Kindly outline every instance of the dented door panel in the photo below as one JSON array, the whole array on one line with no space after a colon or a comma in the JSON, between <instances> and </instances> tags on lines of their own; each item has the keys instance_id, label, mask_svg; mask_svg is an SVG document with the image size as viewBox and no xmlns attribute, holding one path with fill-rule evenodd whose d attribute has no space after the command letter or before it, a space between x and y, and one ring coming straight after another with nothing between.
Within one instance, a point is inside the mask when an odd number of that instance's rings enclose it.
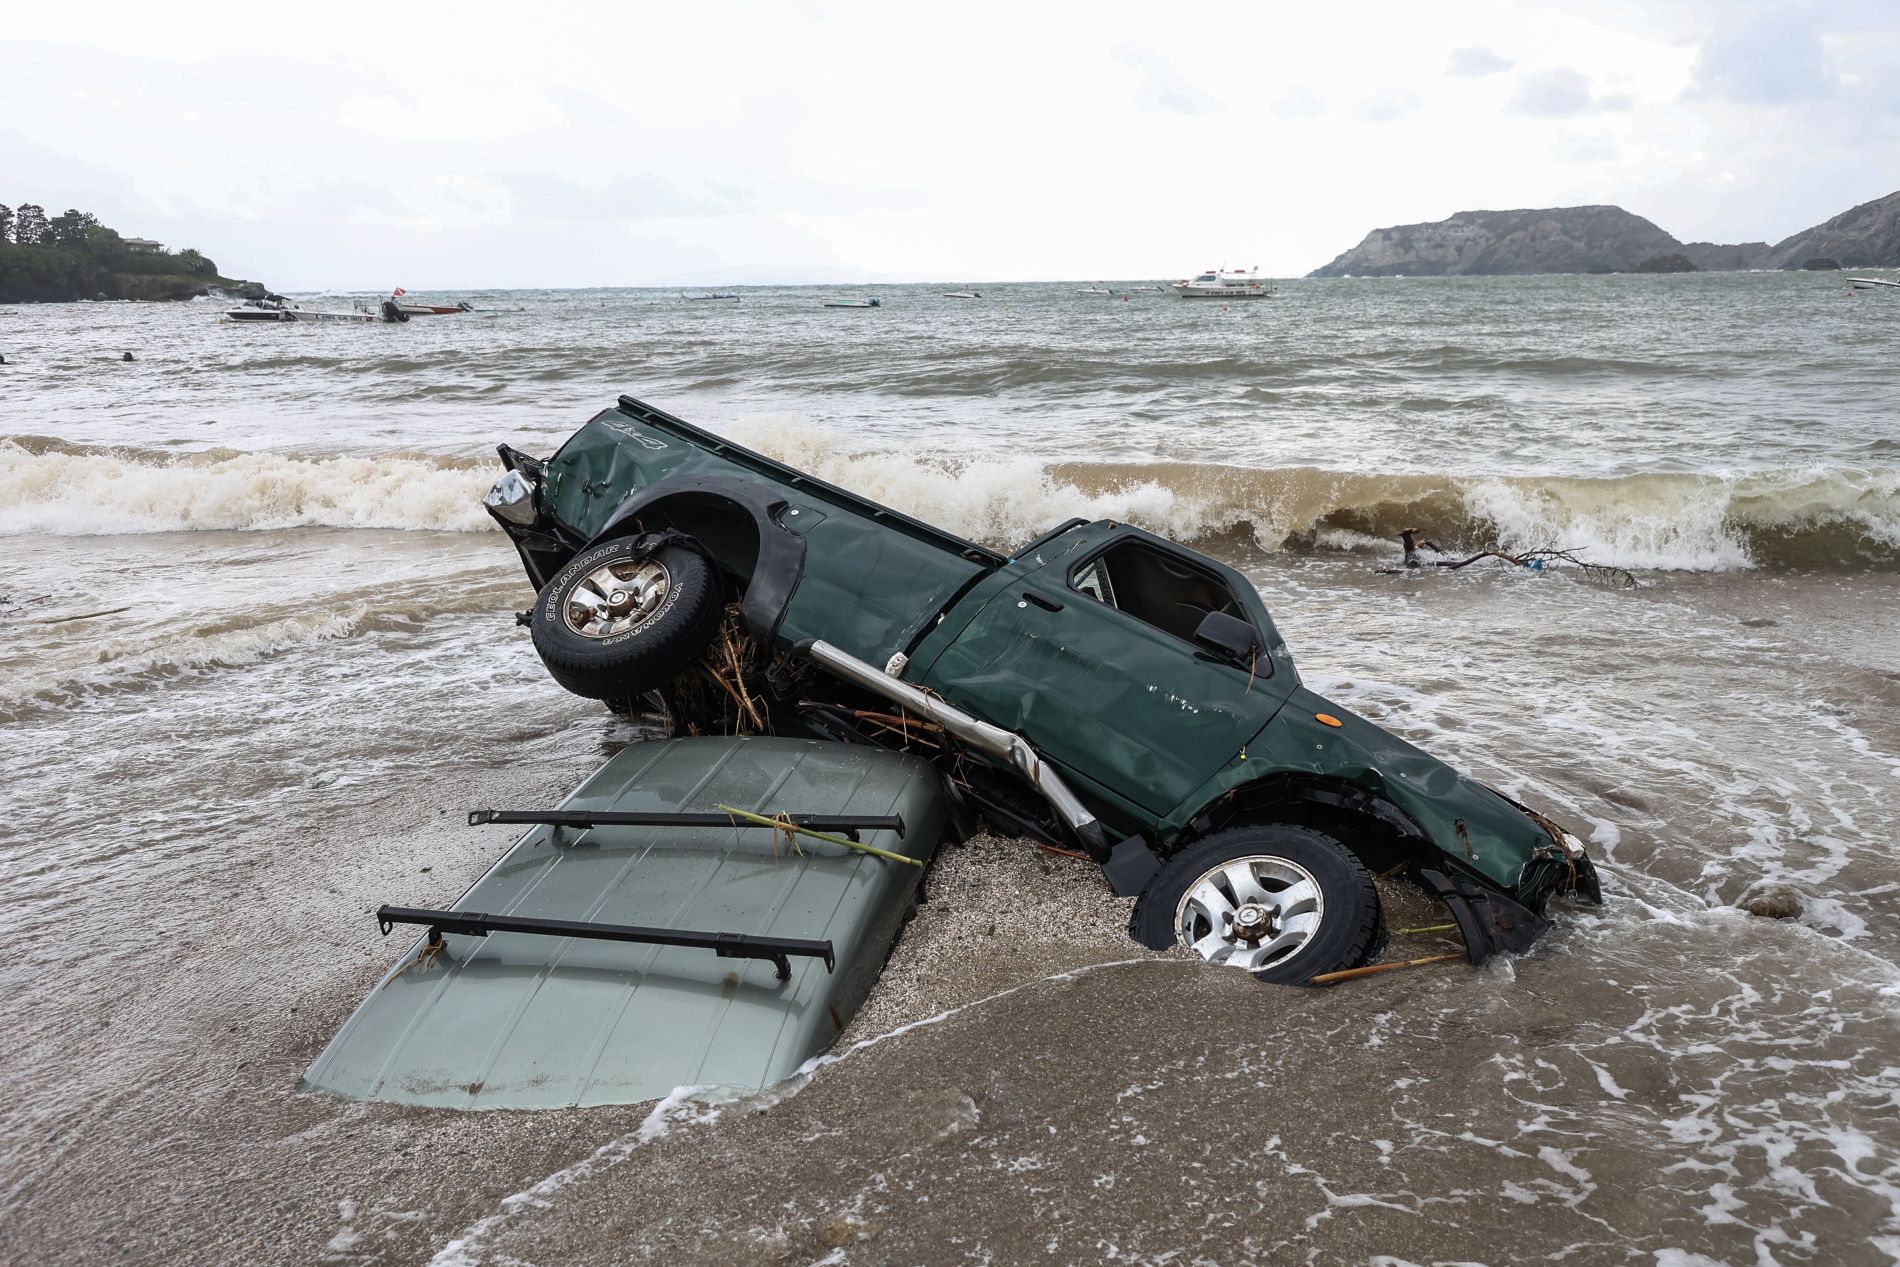
<instances>
[{"instance_id":1,"label":"dented door panel","mask_svg":"<svg viewBox=\"0 0 1900 1267\"><path fill-rule=\"evenodd\" d=\"M924 671L923 681L981 717L1030 737L1043 755L1095 784L1110 786L1153 816L1168 815L1205 782L1209 771L1226 767L1268 720L1294 685L1292 675L1261 676L1216 660L1167 633L1077 591L1068 583L1066 563L1076 552L1060 551L1036 568L1018 560L992 581L989 601Z\"/></svg>"}]
</instances>

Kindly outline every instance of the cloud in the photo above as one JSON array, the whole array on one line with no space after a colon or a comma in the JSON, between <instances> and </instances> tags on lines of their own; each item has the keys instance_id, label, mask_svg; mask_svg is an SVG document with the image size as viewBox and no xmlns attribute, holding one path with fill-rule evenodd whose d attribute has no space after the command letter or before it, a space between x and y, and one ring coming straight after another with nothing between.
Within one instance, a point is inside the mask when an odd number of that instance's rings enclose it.
<instances>
[{"instance_id":1,"label":"cloud","mask_svg":"<svg viewBox=\"0 0 1900 1267\"><path fill-rule=\"evenodd\" d=\"M1406 90L1390 88L1375 93L1363 99L1356 110L1360 118L1373 122L1385 122L1402 118L1413 113L1419 109L1421 102L1417 94Z\"/></svg>"},{"instance_id":2,"label":"cloud","mask_svg":"<svg viewBox=\"0 0 1900 1267\"><path fill-rule=\"evenodd\" d=\"M1564 67L1522 73L1508 107L1514 112L1544 118L1557 118L1598 111L1624 110L1631 107L1634 98L1627 94L1596 95L1593 91L1589 78L1576 70Z\"/></svg>"},{"instance_id":3,"label":"cloud","mask_svg":"<svg viewBox=\"0 0 1900 1267\"><path fill-rule=\"evenodd\" d=\"M1165 59L1148 51L1130 46L1123 46L1116 51L1117 60L1139 72L1142 81L1139 99L1143 107L1152 110L1193 115L1206 114L1218 109L1222 102L1183 79Z\"/></svg>"},{"instance_id":4,"label":"cloud","mask_svg":"<svg viewBox=\"0 0 1900 1267\"><path fill-rule=\"evenodd\" d=\"M1688 95L1751 104L1777 104L1822 99L1833 95L1838 82L1830 70L1817 28L1804 9L1784 8L1763 15L1732 30L1716 32L1702 43Z\"/></svg>"},{"instance_id":5,"label":"cloud","mask_svg":"<svg viewBox=\"0 0 1900 1267\"><path fill-rule=\"evenodd\" d=\"M1619 147L1612 138L1605 136L1573 134L1567 133L1560 137L1553 149L1553 154L1567 162L1611 162L1620 157Z\"/></svg>"},{"instance_id":6,"label":"cloud","mask_svg":"<svg viewBox=\"0 0 1900 1267\"><path fill-rule=\"evenodd\" d=\"M1486 47L1473 46L1453 49L1449 56L1445 73L1451 77L1468 78L1482 77L1509 70L1516 63Z\"/></svg>"},{"instance_id":7,"label":"cloud","mask_svg":"<svg viewBox=\"0 0 1900 1267\"><path fill-rule=\"evenodd\" d=\"M1313 117L1325 113L1325 105L1318 95L1305 86L1298 86L1281 96L1275 104L1276 113L1285 118Z\"/></svg>"}]
</instances>

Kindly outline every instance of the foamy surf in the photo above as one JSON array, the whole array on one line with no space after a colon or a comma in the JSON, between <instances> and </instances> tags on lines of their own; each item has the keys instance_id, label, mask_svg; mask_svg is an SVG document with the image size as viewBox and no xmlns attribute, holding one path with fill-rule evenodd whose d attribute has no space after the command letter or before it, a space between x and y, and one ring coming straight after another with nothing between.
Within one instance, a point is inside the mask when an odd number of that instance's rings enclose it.
<instances>
[{"instance_id":1,"label":"foamy surf","mask_svg":"<svg viewBox=\"0 0 1900 1267\"><path fill-rule=\"evenodd\" d=\"M407 455L384 457L320 457L223 451L185 455L11 442L0 443L0 535L79 536L205 530L264 530L307 527L330 527L473 532L492 526L479 501L497 473L493 467Z\"/></svg>"},{"instance_id":2,"label":"foamy surf","mask_svg":"<svg viewBox=\"0 0 1900 1267\"><path fill-rule=\"evenodd\" d=\"M797 423L749 421L731 428L735 438L813 474L968 537L1008 549L1069 516L1120 520L1188 543L1239 534L1264 550L1391 550L1401 529L1418 527L1448 550L1568 548L1594 563L1644 570L1718 571L1762 566L1881 567L1900 562L1900 470L1818 466L1730 475L1655 473L1603 477L1337 471L1307 466L1264 468L1164 461L1113 462L868 451L842 444L834 432ZM189 455L15 441L0 444L0 534L72 535L328 527L475 532L492 527L478 500L499 471L484 461L404 455L349 457L222 451Z\"/></svg>"},{"instance_id":3,"label":"foamy surf","mask_svg":"<svg viewBox=\"0 0 1900 1267\"><path fill-rule=\"evenodd\" d=\"M784 421L750 421L732 428L734 437L779 459L966 536L1005 547L1026 540L1069 515L1121 520L1185 542L1244 533L1262 550L1392 548L1400 530L1417 526L1452 550L1496 546L1513 551L1557 545L1577 551L1592 562L1635 569L1709 571L1779 564L1862 567L1900 561L1900 471L1820 467L1730 475L1642 474L1612 477L1520 476L1336 471L1304 466L1265 468L1161 461L1123 463L868 453L843 448L829 431Z\"/></svg>"}]
</instances>

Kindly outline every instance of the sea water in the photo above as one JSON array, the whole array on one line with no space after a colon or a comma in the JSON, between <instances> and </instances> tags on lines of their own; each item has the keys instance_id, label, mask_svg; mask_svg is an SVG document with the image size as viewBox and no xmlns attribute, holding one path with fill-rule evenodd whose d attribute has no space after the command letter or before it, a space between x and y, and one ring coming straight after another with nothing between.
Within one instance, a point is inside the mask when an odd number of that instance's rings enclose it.
<instances>
[{"instance_id":1,"label":"sea water","mask_svg":"<svg viewBox=\"0 0 1900 1267\"><path fill-rule=\"evenodd\" d=\"M825 289L744 289L739 303L695 304L658 291L465 293L476 312L391 326L224 325L218 303L0 306L0 942L11 1019L0 1068L0 1235L50 1261L49 1246L242 1260L217 1193L279 1230L284 1259L363 1261L465 1243L502 1198L620 1138L618 1124L580 1116L559 1128L568 1152L511 1151L514 1179L382 1204L336 1151L321 1183L272 1178L354 1111L294 1094L295 1074L383 962L363 913L378 902L456 894L505 841L444 835L440 824L501 789L551 802L625 736L546 679L511 616L532 598L511 550L479 509L500 441L543 455L622 391L968 537L1007 549L1071 514L1131 521L1227 559L1259 585L1309 684L1573 828L1603 862L1606 906L1566 911L1530 958L1477 973L1413 974L1289 1002L1130 979L1105 997L1116 968L1053 986L1027 935L1003 920L996 1019L1040 989L1034 1013L999 1034L981 1004L923 1032L978 1109L1080 1024L1116 1039L1075 1058L1168 1066L1121 1102L1078 1091L1035 1155L1069 1173L1042 1198L988 1179L1027 1154L1020 1123L961 1133L948 1165L981 1208L893 1196L907 1137L878 1104L878 1061L924 1040L908 1035L824 1070L794 1099L813 1137L861 1138L886 1179L832 1166L791 1214L720 1217L735 1246L846 1208L885 1228L882 1253L949 1242L1004 1262L1031 1223L1054 1237L1047 1261L1275 1261L1384 1253L1393 1261L1886 1262L1900 1254L1900 874L1900 427L1892 413L1900 305L1823 275L1289 281L1275 299L1224 304L1141 291L1089 297L1063 285L881 287L878 310L821 309ZM1448 555L1557 546L1636 575L1630 590L1566 569L1399 570L1398 531L1416 526ZM573 1237L599 1177L510 1210L491 1238L517 1257ZM662 1142L740 1176L784 1142L728 1116ZM1161 1142L1173 1198L1143 1197L1138 1246L1103 1187L1141 1155L1127 1135ZM1801 914L1785 923L1747 917L1735 904L1770 884L1793 889ZM1338 1096L1298 1054L1315 1046L1379 1094ZM691 1208L654 1199L652 1226L690 1227ZM1277 1185L1266 1214L1242 1208L1253 1183ZM282 1129L234 1129L270 1103ZM1214 1216L1247 1226L1209 1250ZM1319 1134L1277 1119L1305 1113L1333 1123ZM826 1106L860 1079L859 1108Z\"/></svg>"}]
</instances>

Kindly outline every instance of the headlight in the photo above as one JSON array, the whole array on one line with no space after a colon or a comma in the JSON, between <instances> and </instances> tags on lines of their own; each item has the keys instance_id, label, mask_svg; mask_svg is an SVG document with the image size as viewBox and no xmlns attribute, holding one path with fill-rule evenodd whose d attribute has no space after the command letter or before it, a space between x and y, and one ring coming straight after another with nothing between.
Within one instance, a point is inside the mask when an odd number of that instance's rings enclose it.
<instances>
[{"instance_id":1,"label":"headlight","mask_svg":"<svg viewBox=\"0 0 1900 1267\"><path fill-rule=\"evenodd\" d=\"M510 470L494 484L483 500L483 504L492 512L511 523L523 526L532 526L537 518L534 495L534 485L518 470Z\"/></svg>"}]
</instances>

